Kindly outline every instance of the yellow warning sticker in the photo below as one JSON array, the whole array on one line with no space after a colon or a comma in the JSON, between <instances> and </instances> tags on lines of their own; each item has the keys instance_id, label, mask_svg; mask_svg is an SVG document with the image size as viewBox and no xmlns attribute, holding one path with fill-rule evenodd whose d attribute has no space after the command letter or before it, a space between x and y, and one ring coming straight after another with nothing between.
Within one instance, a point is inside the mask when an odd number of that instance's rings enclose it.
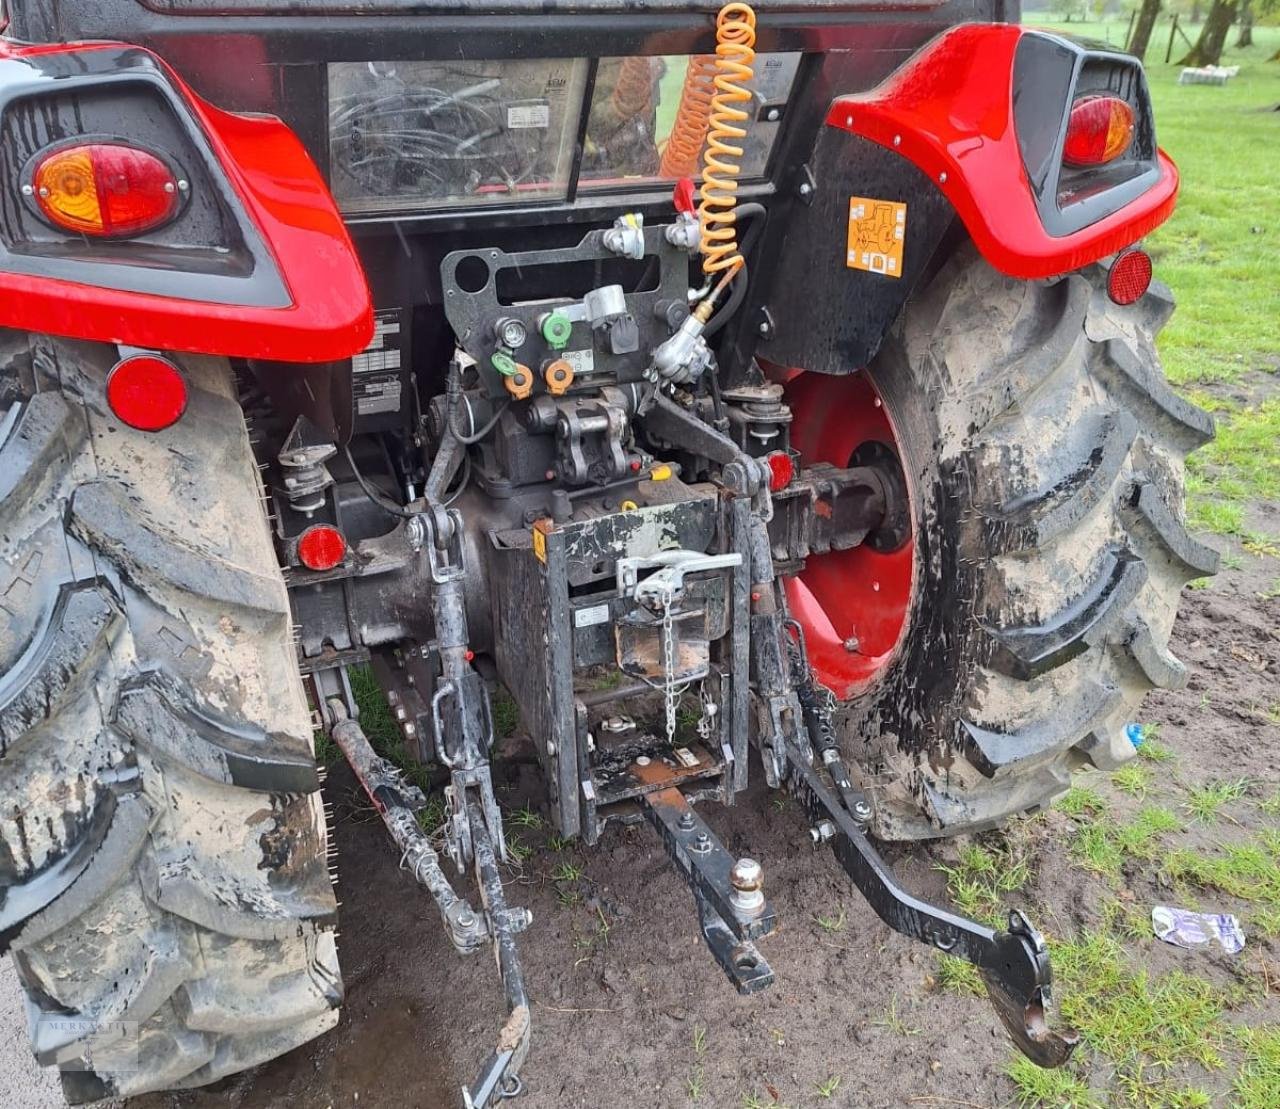
<instances>
[{"instance_id":1,"label":"yellow warning sticker","mask_svg":"<svg viewBox=\"0 0 1280 1109\"><path fill-rule=\"evenodd\" d=\"M857 197L851 197L849 208L846 267L885 275L896 279L901 277L902 272L907 206L904 202Z\"/></svg>"},{"instance_id":2,"label":"yellow warning sticker","mask_svg":"<svg viewBox=\"0 0 1280 1109\"><path fill-rule=\"evenodd\" d=\"M547 562L547 534L554 526L550 520L534 520L534 526L532 526L532 535L534 535L534 550L539 562Z\"/></svg>"}]
</instances>

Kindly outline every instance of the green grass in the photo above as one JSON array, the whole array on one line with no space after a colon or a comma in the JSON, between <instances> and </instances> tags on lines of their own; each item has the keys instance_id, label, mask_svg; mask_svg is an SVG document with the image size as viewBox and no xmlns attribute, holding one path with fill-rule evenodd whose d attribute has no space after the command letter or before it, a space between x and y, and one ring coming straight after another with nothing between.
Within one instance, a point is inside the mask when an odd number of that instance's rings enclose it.
<instances>
[{"instance_id":1,"label":"green grass","mask_svg":"<svg viewBox=\"0 0 1280 1109\"><path fill-rule=\"evenodd\" d=\"M1138 757L1149 762L1158 763L1164 763L1174 758L1174 752L1167 746L1155 738L1155 728L1144 728L1143 738L1137 749Z\"/></svg>"},{"instance_id":2,"label":"green grass","mask_svg":"<svg viewBox=\"0 0 1280 1109\"><path fill-rule=\"evenodd\" d=\"M1181 828L1181 823L1171 810L1157 806L1149 806L1140 810L1132 821L1122 823L1108 816L1093 819L1079 827L1071 847L1072 853L1084 868L1111 878L1118 878L1126 860L1151 861L1159 857L1162 837Z\"/></svg>"},{"instance_id":3,"label":"green grass","mask_svg":"<svg viewBox=\"0 0 1280 1109\"><path fill-rule=\"evenodd\" d=\"M1245 1061L1236 1078L1233 1089L1238 1109L1273 1109L1280 1104L1280 1026L1272 1025L1267 1027L1241 1029L1240 1034L1246 1053Z\"/></svg>"},{"instance_id":4,"label":"green grass","mask_svg":"<svg viewBox=\"0 0 1280 1109\"><path fill-rule=\"evenodd\" d=\"M1006 1068L1006 1074L1012 1079L1017 1091L1017 1104L1027 1109L1042 1107L1057 1109L1105 1109L1104 1104L1093 1093L1086 1082L1070 1068L1044 1069L1019 1054Z\"/></svg>"},{"instance_id":5,"label":"green grass","mask_svg":"<svg viewBox=\"0 0 1280 1109\"><path fill-rule=\"evenodd\" d=\"M341 750L333 739L325 731L317 729L313 734L314 757L318 765L325 767L331 767L342 758Z\"/></svg>"},{"instance_id":6,"label":"green grass","mask_svg":"<svg viewBox=\"0 0 1280 1109\"><path fill-rule=\"evenodd\" d=\"M567 862L562 862L551 871L551 881L568 883L580 881L584 874L584 869L580 866Z\"/></svg>"},{"instance_id":7,"label":"green grass","mask_svg":"<svg viewBox=\"0 0 1280 1109\"><path fill-rule=\"evenodd\" d=\"M965 915L995 924L1002 924L1005 918L1005 896L1024 886L1030 874L1030 861L1027 852L1005 840L993 839L990 846L970 843L961 847L959 861L954 865L938 864L936 869L947 875L948 891L957 908Z\"/></svg>"},{"instance_id":8,"label":"green grass","mask_svg":"<svg viewBox=\"0 0 1280 1109\"><path fill-rule=\"evenodd\" d=\"M1248 841L1223 845L1212 855L1180 848L1168 852L1163 861L1163 873L1176 889L1192 895L1195 889L1216 891L1250 903L1249 923L1252 929L1270 936L1280 936L1280 833L1269 830Z\"/></svg>"},{"instance_id":9,"label":"green grass","mask_svg":"<svg viewBox=\"0 0 1280 1109\"><path fill-rule=\"evenodd\" d=\"M893 995L883 1018L870 1022L873 1026L882 1027L895 1035L907 1037L918 1035L922 1029L907 1024L898 1011L897 995Z\"/></svg>"},{"instance_id":10,"label":"green grass","mask_svg":"<svg viewBox=\"0 0 1280 1109\"><path fill-rule=\"evenodd\" d=\"M972 963L955 956L939 954L935 977L939 987L950 992L981 997L986 997L986 990L979 971Z\"/></svg>"},{"instance_id":11,"label":"green grass","mask_svg":"<svg viewBox=\"0 0 1280 1109\"><path fill-rule=\"evenodd\" d=\"M1251 408L1232 407L1229 413L1219 414L1216 438L1188 458L1188 483L1189 519L1194 527L1220 534L1239 536L1256 553L1269 553L1265 548L1276 544L1271 538L1252 534L1247 527L1246 519L1249 503L1255 501L1274 502L1280 498L1280 458L1277 454L1277 445L1280 441L1280 397L1272 397ZM1280 143L1280 126L1276 140Z\"/></svg>"},{"instance_id":12,"label":"green grass","mask_svg":"<svg viewBox=\"0 0 1280 1109\"><path fill-rule=\"evenodd\" d=\"M1222 807L1228 803L1242 798L1248 790L1248 779L1241 778L1231 781L1218 781L1190 789L1184 808L1194 819L1202 823L1210 823L1216 820Z\"/></svg>"},{"instance_id":13,"label":"green grass","mask_svg":"<svg viewBox=\"0 0 1280 1109\"><path fill-rule=\"evenodd\" d=\"M814 921L824 931L828 933L837 933L844 929L846 922L846 915L843 907L836 915L826 915L814 914Z\"/></svg>"},{"instance_id":14,"label":"green grass","mask_svg":"<svg viewBox=\"0 0 1280 1109\"><path fill-rule=\"evenodd\" d=\"M506 818L508 824L518 827L538 830L543 827L544 819L527 804L522 807L509 813Z\"/></svg>"},{"instance_id":15,"label":"green grass","mask_svg":"<svg viewBox=\"0 0 1280 1109\"><path fill-rule=\"evenodd\" d=\"M1111 778L1113 785L1122 792L1139 799L1144 798L1152 786L1154 775L1150 768L1136 761L1129 763L1113 772Z\"/></svg>"},{"instance_id":16,"label":"green grass","mask_svg":"<svg viewBox=\"0 0 1280 1109\"><path fill-rule=\"evenodd\" d=\"M1056 808L1070 816L1096 816L1106 811L1106 803L1102 796L1091 788L1074 784L1056 803Z\"/></svg>"},{"instance_id":17,"label":"green grass","mask_svg":"<svg viewBox=\"0 0 1280 1109\"><path fill-rule=\"evenodd\" d=\"M815 1091L818 1097L824 1100L828 1100L832 1099L840 1087L842 1080L841 1076L837 1075L831 1075L824 1081L816 1084Z\"/></svg>"},{"instance_id":18,"label":"green grass","mask_svg":"<svg viewBox=\"0 0 1280 1109\"><path fill-rule=\"evenodd\" d=\"M505 688L499 687L491 700L494 730L497 738L507 738L513 735L518 731L520 724L519 711L514 700Z\"/></svg>"},{"instance_id":19,"label":"green grass","mask_svg":"<svg viewBox=\"0 0 1280 1109\"><path fill-rule=\"evenodd\" d=\"M1159 977L1132 963L1119 939L1108 932L1096 931L1070 942L1051 943L1051 955L1060 990L1063 1019L1078 1028L1089 1046L1119 1066L1132 1070L1135 1066L1169 1066L1190 1060L1209 1070L1223 1066L1223 1048L1230 1032L1224 1016L1231 1000L1228 993L1200 977L1176 970Z\"/></svg>"}]
</instances>

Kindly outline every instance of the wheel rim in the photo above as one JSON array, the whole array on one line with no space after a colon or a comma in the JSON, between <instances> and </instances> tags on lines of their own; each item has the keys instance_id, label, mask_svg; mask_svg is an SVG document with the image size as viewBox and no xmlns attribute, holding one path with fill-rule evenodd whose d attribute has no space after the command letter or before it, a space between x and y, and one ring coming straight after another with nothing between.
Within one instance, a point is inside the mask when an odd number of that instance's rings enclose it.
<instances>
[{"instance_id":1,"label":"wheel rim","mask_svg":"<svg viewBox=\"0 0 1280 1109\"><path fill-rule=\"evenodd\" d=\"M863 694L882 677L895 658L908 628L914 580L915 540L914 531L900 547L882 554L865 543L854 548L810 557L800 575L783 579L792 615L804 630L808 656L816 677L843 700ZM822 461L841 468L853 465L858 449L874 442L888 447L900 460L903 456L891 415L865 371L841 377L794 370L786 382L786 398L793 411L792 442L806 465Z\"/></svg>"}]
</instances>

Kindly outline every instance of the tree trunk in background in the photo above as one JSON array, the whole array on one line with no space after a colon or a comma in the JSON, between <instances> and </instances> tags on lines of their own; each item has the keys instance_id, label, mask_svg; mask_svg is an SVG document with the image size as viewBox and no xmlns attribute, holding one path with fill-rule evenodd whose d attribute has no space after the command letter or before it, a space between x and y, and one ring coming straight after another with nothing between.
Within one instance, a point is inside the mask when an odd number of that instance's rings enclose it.
<instances>
[{"instance_id":1,"label":"tree trunk in background","mask_svg":"<svg viewBox=\"0 0 1280 1109\"><path fill-rule=\"evenodd\" d=\"M1189 23L1193 25L1199 24L1203 18L1202 13L1200 0L1194 0L1189 17Z\"/></svg>"},{"instance_id":2,"label":"tree trunk in background","mask_svg":"<svg viewBox=\"0 0 1280 1109\"><path fill-rule=\"evenodd\" d=\"M1240 12L1240 25L1239 34L1235 44L1236 48L1245 48L1253 45L1253 38L1252 34L1254 19L1252 0L1243 0Z\"/></svg>"},{"instance_id":3,"label":"tree trunk in background","mask_svg":"<svg viewBox=\"0 0 1280 1109\"><path fill-rule=\"evenodd\" d=\"M1157 19L1161 9L1161 0L1143 0L1142 5L1137 17L1130 40L1126 47L1128 51L1140 60L1144 57Z\"/></svg>"},{"instance_id":4,"label":"tree trunk in background","mask_svg":"<svg viewBox=\"0 0 1280 1109\"><path fill-rule=\"evenodd\" d=\"M1225 43L1226 36L1237 14L1238 0L1213 0L1208 16L1192 49L1178 64L1182 66L1196 66L1215 65L1219 63Z\"/></svg>"}]
</instances>

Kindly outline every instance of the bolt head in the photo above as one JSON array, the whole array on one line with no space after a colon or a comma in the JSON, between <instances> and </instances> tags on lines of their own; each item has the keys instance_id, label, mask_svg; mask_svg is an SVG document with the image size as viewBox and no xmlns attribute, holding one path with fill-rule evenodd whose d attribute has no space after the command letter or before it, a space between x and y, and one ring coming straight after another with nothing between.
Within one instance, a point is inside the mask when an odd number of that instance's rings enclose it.
<instances>
[{"instance_id":1,"label":"bolt head","mask_svg":"<svg viewBox=\"0 0 1280 1109\"><path fill-rule=\"evenodd\" d=\"M771 329L768 321L761 321L758 327L759 334L767 335Z\"/></svg>"},{"instance_id":2,"label":"bolt head","mask_svg":"<svg viewBox=\"0 0 1280 1109\"><path fill-rule=\"evenodd\" d=\"M694 817L692 812L683 812L679 819L679 826L683 829L688 830L694 828Z\"/></svg>"},{"instance_id":3,"label":"bolt head","mask_svg":"<svg viewBox=\"0 0 1280 1109\"><path fill-rule=\"evenodd\" d=\"M858 651L859 647L859 641L855 636L851 636L844 640L842 645L845 650L850 653L854 653Z\"/></svg>"},{"instance_id":4,"label":"bolt head","mask_svg":"<svg viewBox=\"0 0 1280 1109\"><path fill-rule=\"evenodd\" d=\"M803 197L808 197L813 191L812 187L808 182L804 182L799 187L799 194Z\"/></svg>"},{"instance_id":5,"label":"bolt head","mask_svg":"<svg viewBox=\"0 0 1280 1109\"><path fill-rule=\"evenodd\" d=\"M858 801L854 807L854 815L860 820L869 820L873 812L868 802L864 801Z\"/></svg>"}]
</instances>

